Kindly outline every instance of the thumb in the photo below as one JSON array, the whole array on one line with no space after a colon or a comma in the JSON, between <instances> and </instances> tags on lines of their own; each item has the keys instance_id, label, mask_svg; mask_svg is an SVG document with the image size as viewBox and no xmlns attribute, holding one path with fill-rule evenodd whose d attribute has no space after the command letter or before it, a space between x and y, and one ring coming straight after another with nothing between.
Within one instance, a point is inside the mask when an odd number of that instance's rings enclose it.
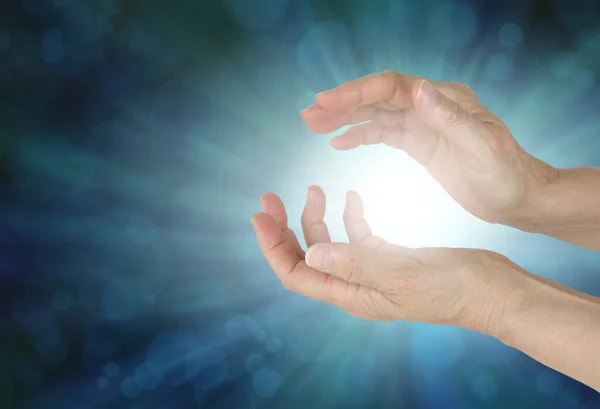
<instances>
[{"instance_id":1,"label":"thumb","mask_svg":"<svg viewBox=\"0 0 600 409\"><path fill-rule=\"evenodd\" d=\"M460 139L465 137L465 134L472 134L474 124L473 119L468 111L461 106L458 102L445 95L435 88L430 81L422 79L414 83L411 92L413 103L420 117L427 125L441 134Z\"/></svg>"},{"instance_id":2,"label":"thumb","mask_svg":"<svg viewBox=\"0 0 600 409\"><path fill-rule=\"evenodd\" d=\"M372 251L366 249L352 244L338 243L320 243L309 248L306 254L305 259L307 265L315 269L339 278L349 283L364 285L370 287L376 287L376 269Z\"/></svg>"}]
</instances>

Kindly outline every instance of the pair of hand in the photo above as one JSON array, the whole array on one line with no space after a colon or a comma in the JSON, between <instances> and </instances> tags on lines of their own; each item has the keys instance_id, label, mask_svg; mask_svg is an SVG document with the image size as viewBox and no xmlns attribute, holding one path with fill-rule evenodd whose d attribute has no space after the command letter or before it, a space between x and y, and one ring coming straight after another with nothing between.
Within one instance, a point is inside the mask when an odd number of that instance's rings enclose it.
<instances>
[{"instance_id":1,"label":"pair of hand","mask_svg":"<svg viewBox=\"0 0 600 409\"><path fill-rule=\"evenodd\" d=\"M283 202L273 194L265 194L262 199L263 213L256 214L252 219L262 252L287 289L337 305L355 316L369 319L418 321L432 323L459 325L491 333L502 331L500 318L506 309L520 302L519 295L527 278L525 273L503 256L484 250L439 248L411 249L390 244L372 234L362 215L362 204L356 192L348 193L344 220L350 244L331 243L323 218L325 213L325 196L319 188L311 186L302 218L303 231L309 249L305 254L292 231L287 228L287 217ZM347 125L356 125L331 141L333 147L340 150L352 149L362 145L381 143L403 150L426 168L454 199L475 216L489 222L519 226L533 210L536 202L554 180L556 170L526 153L517 143L506 126L479 102L474 92L463 84L437 82L389 71L370 75L317 95L315 104L302 111L302 117L315 133L328 133Z\"/></svg>"}]
</instances>

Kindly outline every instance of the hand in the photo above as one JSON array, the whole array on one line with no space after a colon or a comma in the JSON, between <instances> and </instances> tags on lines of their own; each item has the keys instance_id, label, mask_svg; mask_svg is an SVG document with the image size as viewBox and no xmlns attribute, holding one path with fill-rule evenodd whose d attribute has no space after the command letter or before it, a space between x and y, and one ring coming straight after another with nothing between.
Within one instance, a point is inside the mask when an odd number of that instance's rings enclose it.
<instances>
[{"instance_id":1,"label":"hand","mask_svg":"<svg viewBox=\"0 0 600 409\"><path fill-rule=\"evenodd\" d=\"M286 288L306 296L331 303L358 317L368 319L417 321L431 323L459 325L489 333L496 331L501 324L499 317L504 307L517 300L518 291L509 291L516 287L519 275L511 262L496 253L480 250L441 248L412 249L390 244L373 234L364 218L360 197L354 192L348 192L344 214L344 223L350 243L331 243L327 227L323 220L325 212L325 196L321 189L313 186L309 188L307 200L302 216L302 227L309 250L305 255L294 234L287 226L287 216L283 203L275 194L267 193L262 197L263 213L254 214L252 220L263 254Z\"/></svg>"},{"instance_id":2,"label":"hand","mask_svg":"<svg viewBox=\"0 0 600 409\"><path fill-rule=\"evenodd\" d=\"M343 126L358 124L330 141L334 148L344 150L370 144L383 143L402 150L422 164L453 198L472 214L488 222L518 225L536 207L532 204L543 187L555 180L557 170L524 152L501 120L480 103L472 89L460 83L426 81L422 78L386 71L348 82L336 88L317 95L315 104L302 111L302 116L311 130L317 133L329 133Z\"/></svg>"}]
</instances>

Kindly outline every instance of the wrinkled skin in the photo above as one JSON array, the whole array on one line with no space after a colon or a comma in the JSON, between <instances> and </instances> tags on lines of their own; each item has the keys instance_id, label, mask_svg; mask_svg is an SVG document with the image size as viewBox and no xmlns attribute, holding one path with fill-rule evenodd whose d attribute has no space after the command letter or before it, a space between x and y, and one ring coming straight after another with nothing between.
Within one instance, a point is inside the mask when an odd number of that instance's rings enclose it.
<instances>
[{"instance_id":1,"label":"wrinkled skin","mask_svg":"<svg viewBox=\"0 0 600 409\"><path fill-rule=\"evenodd\" d=\"M480 103L472 89L461 83L427 81L417 77L386 71L348 82L336 88L317 95L316 103L303 111L302 116L311 130L317 133L328 133L347 125L358 124L331 141L333 147L340 150L352 149L362 145L382 143L404 151L424 166L455 200L476 217L492 223L517 224L531 212L542 186L550 185L557 176L557 171L524 151L501 120Z\"/></svg>"},{"instance_id":2,"label":"wrinkled skin","mask_svg":"<svg viewBox=\"0 0 600 409\"><path fill-rule=\"evenodd\" d=\"M280 198L269 192L262 197L263 213L256 214L252 219L263 254L286 288L309 297L329 302L360 318L388 321L402 320L444 324L458 324L468 327L492 324L495 312L486 307L490 290L497 280L511 280L511 273L502 274L510 262L498 254L482 250L439 248L411 249L391 244L373 234L363 216L362 202L355 192L348 192L344 218L344 223L350 243L330 243L329 233L323 219L325 212L325 195L319 187L311 186L302 217L302 225L307 245L311 248L306 255L293 232L287 226L287 213ZM332 249L329 266L322 266L311 256L323 243Z\"/></svg>"}]
</instances>

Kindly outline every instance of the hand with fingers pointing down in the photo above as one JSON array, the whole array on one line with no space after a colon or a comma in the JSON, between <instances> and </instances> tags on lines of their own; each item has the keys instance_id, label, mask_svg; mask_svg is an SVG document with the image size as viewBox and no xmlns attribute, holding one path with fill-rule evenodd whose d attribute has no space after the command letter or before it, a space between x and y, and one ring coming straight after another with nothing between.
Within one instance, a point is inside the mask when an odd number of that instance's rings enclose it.
<instances>
[{"instance_id":1,"label":"hand with fingers pointing down","mask_svg":"<svg viewBox=\"0 0 600 409\"><path fill-rule=\"evenodd\" d=\"M521 223L530 214L532 205L542 193L543 187L554 181L556 170L525 152L515 140L506 126L480 102L471 88L461 83L428 81L422 78L386 71L343 84L339 87L317 95L315 104L302 111L302 116L311 130L318 133L328 133L346 125L358 124L331 141L333 147L340 150L352 149L362 145L383 143L403 151L426 167L429 172L465 209L485 221L501 223Z\"/></svg>"},{"instance_id":2,"label":"hand with fingers pointing down","mask_svg":"<svg viewBox=\"0 0 600 409\"><path fill-rule=\"evenodd\" d=\"M460 326L491 335L544 363L600 391L600 299L530 274L503 256L486 250L447 248L429 248L413 249L391 244L373 234L363 217L362 202L356 193L348 192L344 217L349 243L332 243L325 222L325 195L319 187L309 187L302 219L302 228L308 248L305 254L294 233L287 227L287 215L283 203L276 195L269 193L262 197L263 212L253 216L252 221L263 254L286 288L309 297L332 303L357 317L387 321L401 320ZM345 150L368 144L383 143L402 150L423 165L454 199L474 215L488 222L502 223L528 231L542 233L592 249L600 251L600 168L556 169L525 152L516 141L507 127L479 101L473 90L463 84L428 81L422 78L387 71L364 77L317 95L316 103L302 112L302 117L315 133L328 133L347 125L355 125L330 141L335 149Z\"/></svg>"}]
</instances>

